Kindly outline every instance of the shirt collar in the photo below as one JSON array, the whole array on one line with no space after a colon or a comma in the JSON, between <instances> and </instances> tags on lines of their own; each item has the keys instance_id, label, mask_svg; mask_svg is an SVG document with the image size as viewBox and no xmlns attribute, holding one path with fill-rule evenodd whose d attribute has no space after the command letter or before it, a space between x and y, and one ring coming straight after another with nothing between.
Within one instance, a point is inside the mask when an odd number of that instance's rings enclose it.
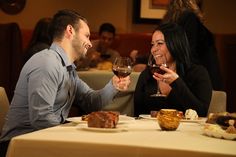
<instances>
[{"instance_id":1,"label":"shirt collar","mask_svg":"<svg viewBox=\"0 0 236 157\"><path fill-rule=\"evenodd\" d=\"M63 63L61 64L65 64L62 66L66 66L67 70L70 71L74 69L76 69L76 67L74 63L70 63L65 51L64 50L62 47L55 43L52 43L51 47L49 48L57 52L60 57L61 58Z\"/></svg>"}]
</instances>

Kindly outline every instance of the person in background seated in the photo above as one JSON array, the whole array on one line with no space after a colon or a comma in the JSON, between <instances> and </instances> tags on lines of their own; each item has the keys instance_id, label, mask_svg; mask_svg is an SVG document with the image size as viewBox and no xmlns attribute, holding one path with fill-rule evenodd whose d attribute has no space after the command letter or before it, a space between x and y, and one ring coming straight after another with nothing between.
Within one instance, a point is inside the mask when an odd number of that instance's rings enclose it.
<instances>
[{"instance_id":1,"label":"person in background seated","mask_svg":"<svg viewBox=\"0 0 236 157\"><path fill-rule=\"evenodd\" d=\"M146 68L147 62L147 57L146 55L142 55L138 54L138 50L132 50L130 53L130 57L132 61L133 65L132 63L133 71L136 72L141 72Z\"/></svg>"},{"instance_id":2,"label":"person in background seated","mask_svg":"<svg viewBox=\"0 0 236 157\"><path fill-rule=\"evenodd\" d=\"M73 102L89 113L89 112L101 110L104 106L108 104L119 91L126 91L130 83L130 77L120 78L113 76L111 80L107 83L103 89L95 91L79 78L75 69L74 61L85 56L88 49L92 46L89 39L90 35L90 31L86 19L77 12L70 10L59 10L54 16L52 20L52 28L53 42L50 47L33 55L23 67L16 86L14 96L11 103L2 132L0 140L0 144L1 156L4 156L8 146L9 141L15 136L54 126L59 125L65 122L69 113L71 106Z\"/></svg>"},{"instance_id":3,"label":"person in background seated","mask_svg":"<svg viewBox=\"0 0 236 157\"><path fill-rule=\"evenodd\" d=\"M119 52L118 52L110 47L113 42L116 34L116 30L114 26L110 23L104 23L100 26L99 31L99 38L98 40L94 40L90 43L92 43L92 47L88 50L87 57L87 59L80 61L78 61L80 65L86 64L90 64L88 66L93 68L97 68L103 70L107 69L110 70L111 70L113 61L114 63L115 58L120 56Z\"/></svg>"},{"instance_id":4,"label":"person in background seated","mask_svg":"<svg viewBox=\"0 0 236 157\"><path fill-rule=\"evenodd\" d=\"M159 25L155 30L152 36L152 40L151 55L164 55L167 61L167 68L161 65L161 69L165 71L165 74L160 74L156 73L152 74L148 66L140 75L135 89L134 98L134 115L138 116L141 114L150 114L151 111L157 111L163 108L167 108L176 109L184 113L187 109L191 109L196 110L199 116L206 116L208 111L209 106L212 94L212 87L210 79L207 71L203 66L192 63L189 56L190 52L190 47L188 42L187 37L183 29L179 25L172 23L168 23ZM158 84L162 94L166 95L166 97L152 97L151 95L156 93Z\"/></svg>"},{"instance_id":5,"label":"person in background seated","mask_svg":"<svg viewBox=\"0 0 236 157\"><path fill-rule=\"evenodd\" d=\"M220 69L220 65L216 47L215 48L215 43L213 34L204 26L204 17L201 9L203 0L170 0L167 10L167 12L164 17L162 21L164 23L169 22L173 22L177 23L184 28L188 38L190 44L191 52L191 57L193 57L193 61L194 63L203 65L207 70L209 74L212 84L214 90L223 90L223 86L222 75Z\"/></svg>"},{"instance_id":6,"label":"person in background seated","mask_svg":"<svg viewBox=\"0 0 236 157\"><path fill-rule=\"evenodd\" d=\"M36 53L44 49L48 49L50 46L52 42L52 36L51 38L49 27L50 29L50 25L52 18L51 18L45 17L47 18L41 18L37 23L33 31L31 39L25 52L24 62L27 62L29 58L33 56Z\"/></svg>"}]
</instances>

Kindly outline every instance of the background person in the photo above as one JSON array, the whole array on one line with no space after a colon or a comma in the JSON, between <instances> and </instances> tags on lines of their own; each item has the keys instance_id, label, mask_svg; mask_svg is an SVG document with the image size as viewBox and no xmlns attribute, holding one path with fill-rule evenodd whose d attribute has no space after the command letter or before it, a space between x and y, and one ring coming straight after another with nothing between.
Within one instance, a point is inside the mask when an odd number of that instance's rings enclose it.
<instances>
[{"instance_id":1,"label":"background person","mask_svg":"<svg viewBox=\"0 0 236 157\"><path fill-rule=\"evenodd\" d=\"M111 48L111 45L115 39L116 31L115 27L110 23L104 23L100 26L99 31L99 39L91 41L92 45L92 47L88 50L87 57L87 58L81 61L78 62L80 62L79 64L83 66L84 63L84 65L89 64L88 66L93 68L97 67L98 68L104 66L101 64L105 64L107 65L107 69L111 70L112 63L114 62L115 58L120 56L119 52ZM104 70L106 69L102 69L100 70Z\"/></svg>"},{"instance_id":2,"label":"background person","mask_svg":"<svg viewBox=\"0 0 236 157\"><path fill-rule=\"evenodd\" d=\"M130 53L129 57L131 58L133 64L132 65L133 71L136 72L141 72L146 68L148 60L147 58L149 58L145 55L140 54L139 55L138 50L132 50Z\"/></svg>"},{"instance_id":3,"label":"background person","mask_svg":"<svg viewBox=\"0 0 236 157\"><path fill-rule=\"evenodd\" d=\"M171 22L175 22L179 24L179 25L183 27L186 33L190 44L191 52L191 56L194 63L203 65L207 70L209 74L212 84L214 90L223 90L223 85L221 73L219 60L216 48L213 34L205 27L204 22L204 17L201 8L202 4L202 0L170 0L166 15L164 17L162 23Z\"/></svg>"},{"instance_id":4,"label":"background person","mask_svg":"<svg viewBox=\"0 0 236 157\"><path fill-rule=\"evenodd\" d=\"M52 38L50 32L50 25L52 18L51 18L45 17L47 18L43 18L38 21L33 31L32 36L27 48L26 49L25 53L24 62L28 61L28 59L34 55L36 53L44 49L48 49L50 46L52 42Z\"/></svg>"}]
</instances>

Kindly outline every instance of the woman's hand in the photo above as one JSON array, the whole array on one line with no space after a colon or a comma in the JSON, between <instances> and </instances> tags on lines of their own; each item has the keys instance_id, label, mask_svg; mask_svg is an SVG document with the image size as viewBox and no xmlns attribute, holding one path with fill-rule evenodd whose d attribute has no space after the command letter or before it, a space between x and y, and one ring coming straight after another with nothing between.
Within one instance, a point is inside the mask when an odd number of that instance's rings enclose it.
<instances>
[{"instance_id":1,"label":"woman's hand","mask_svg":"<svg viewBox=\"0 0 236 157\"><path fill-rule=\"evenodd\" d=\"M112 79L113 86L118 90L121 91L126 91L128 88L131 82L130 80L130 76L128 76L124 78L118 78L118 77L114 75Z\"/></svg>"},{"instance_id":2,"label":"woman's hand","mask_svg":"<svg viewBox=\"0 0 236 157\"><path fill-rule=\"evenodd\" d=\"M154 72L153 78L159 81L166 82L164 83L170 84L174 81L179 77L177 73L170 69L165 67L166 66L161 66L160 68L166 72L166 73L162 75L163 74L155 73Z\"/></svg>"},{"instance_id":3,"label":"woman's hand","mask_svg":"<svg viewBox=\"0 0 236 157\"><path fill-rule=\"evenodd\" d=\"M157 80L158 82L159 80L159 86L161 93L168 95L170 92L172 88L171 88L169 84L170 84L174 81L179 77L177 73L170 69L165 67L166 66L163 66L159 67L167 73L164 74L154 73L153 78Z\"/></svg>"}]
</instances>

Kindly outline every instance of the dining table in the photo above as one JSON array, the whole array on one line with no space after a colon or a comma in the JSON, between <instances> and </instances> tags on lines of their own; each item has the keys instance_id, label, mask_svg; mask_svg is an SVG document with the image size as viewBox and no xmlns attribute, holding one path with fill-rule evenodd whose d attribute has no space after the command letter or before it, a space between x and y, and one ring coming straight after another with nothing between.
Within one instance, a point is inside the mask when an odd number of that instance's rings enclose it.
<instances>
[{"instance_id":1,"label":"dining table","mask_svg":"<svg viewBox=\"0 0 236 157\"><path fill-rule=\"evenodd\" d=\"M53 127L14 137L11 141L8 148L7 157L66 157L64 156L73 157L93 157L97 156L102 157L150 157L163 156L174 157L178 156L197 157L213 156L222 157L236 156L236 141L210 137L203 134L203 127L205 123L194 122L190 121L181 121L179 127L174 131L162 131L159 126L156 119L139 118L137 119L131 118L119 122L116 128L111 129L97 128L93 128L87 127L87 122L78 120L79 116L77 120L72 118L70 123L63 124Z\"/></svg>"}]
</instances>

